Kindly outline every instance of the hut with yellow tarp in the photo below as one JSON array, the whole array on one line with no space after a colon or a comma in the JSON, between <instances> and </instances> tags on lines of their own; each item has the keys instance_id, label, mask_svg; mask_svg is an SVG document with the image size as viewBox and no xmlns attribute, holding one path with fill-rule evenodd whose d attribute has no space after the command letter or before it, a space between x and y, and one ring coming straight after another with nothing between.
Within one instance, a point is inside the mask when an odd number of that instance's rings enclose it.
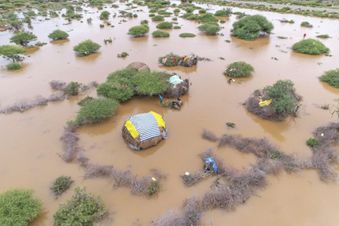
<instances>
[{"instance_id":1,"label":"hut with yellow tarp","mask_svg":"<svg viewBox=\"0 0 339 226\"><path fill-rule=\"evenodd\" d=\"M142 150L156 145L160 142L167 137L167 133L166 124L162 116L155 112L151 111L147 113L143 113L131 116L124 124L122 131L122 135L124 139L129 146L131 148L135 150Z\"/></svg>"}]
</instances>

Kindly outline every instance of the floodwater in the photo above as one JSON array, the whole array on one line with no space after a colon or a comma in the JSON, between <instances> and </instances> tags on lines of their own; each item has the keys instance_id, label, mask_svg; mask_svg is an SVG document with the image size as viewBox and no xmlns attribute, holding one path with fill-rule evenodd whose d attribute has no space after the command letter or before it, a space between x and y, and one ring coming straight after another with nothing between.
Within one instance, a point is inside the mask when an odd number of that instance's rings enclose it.
<instances>
[{"instance_id":1,"label":"floodwater","mask_svg":"<svg viewBox=\"0 0 339 226\"><path fill-rule=\"evenodd\" d=\"M184 106L180 112L161 108L157 98L136 98L120 106L116 116L106 122L80 129L80 144L85 150L92 163L113 165L121 169L130 169L139 176L148 175L151 169L158 169L167 175L160 192L156 198L148 198L132 195L127 188L112 188L112 182L106 179L83 179L84 171L75 163L66 163L58 156L63 153L60 139L65 123L73 119L79 108L77 102L81 98L73 98L60 103L54 103L22 113L0 116L0 192L13 188L31 188L44 203L44 213L32 226L53 225L53 215L59 206L70 198L76 186L82 186L103 199L111 215L98 225L147 225L169 209L180 209L185 198L193 196L200 196L209 189L212 180L207 180L195 186L188 188L183 185L180 176L183 172L198 170L202 165L199 154L209 148L217 148L200 137L204 127L218 134L228 133L260 138L264 136L287 153L307 158L311 154L305 143L314 129L339 119L318 107L323 104L336 105L335 99L339 97L339 90L319 82L318 78L324 71L338 67L339 57L339 26L337 20L310 18L293 15L262 12L276 26L270 38L251 42L242 41L230 37L230 28L236 19L233 14L221 30L222 36L210 37L199 34L196 23L178 19L182 29L170 31L171 37L167 39L153 39L150 34L147 38L133 39L126 34L130 26L139 24L142 19L147 19L147 14L140 12L138 18L119 24L120 18L110 19L115 27L99 28L98 14L92 8L82 21L91 16L94 20L92 25L75 21L67 26L61 18L42 22L33 21L34 31L40 41L48 42L47 34L57 28L69 31L70 41L58 43L50 43L33 52L25 60L26 66L19 72L8 72L2 68L0 72L0 105L5 106L21 100L33 98L38 95L47 96L51 93L48 83L52 80L75 81L86 83L92 81L103 82L109 73L122 68L134 61L143 61L155 70L166 69L159 67L157 58L168 53L185 54L194 53L211 59L211 62L199 62L197 67L192 69L175 68L168 70L177 72L192 82L190 93L183 98ZM294 175L284 174L269 178L269 186L233 212L213 211L205 213L202 221L203 225L317 226L321 225L332 226L338 225L339 189L338 184L322 184L315 171L304 171ZM269 122L247 113L242 104L252 92L280 79L291 79L295 84L296 90L303 98L299 117L281 122ZM169 129L169 138L156 147L142 152L134 152L122 141L121 130L123 123L130 115L151 110L163 114ZM321 34L328 34L333 38L323 41L331 50L331 56L310 57L290 52L291 45L301 39L305 32L309 38ZM222 72L229 63L241 60L254 65L255 71L252 78L228 84ZM215 151L226 163L239 169L246 168L256 160L253 156L240 153L229 148L222 148ZM54 199L49 189L53 180L60 175L71 176L75 181L72 189L58 199ZM90 39L103 44L100 53L89 57L78 58L74 55L73 46L86 39ZM191 39L183 39L177 36L182 32L192 32L200 35ZM6 44L11 34L3 31L0 35L0 44ZM301 28L300 23L306 19L315 26L311 29ZM278 20L283 18L294 19L295 24L281 24ZM117 54L123 51L130 53L126 59L117 58ZM226 128L225 122L236 122L235 130ZM104 45L102 40L111 37L113 44ZM233 9L251 14L258 13L253 10ZM151 31L155 30L156 23L150 22ZM5 65L6 61L0 60L1 65ZM277 37L286 36L286 40Z\"/></svg>"}]
</instances>

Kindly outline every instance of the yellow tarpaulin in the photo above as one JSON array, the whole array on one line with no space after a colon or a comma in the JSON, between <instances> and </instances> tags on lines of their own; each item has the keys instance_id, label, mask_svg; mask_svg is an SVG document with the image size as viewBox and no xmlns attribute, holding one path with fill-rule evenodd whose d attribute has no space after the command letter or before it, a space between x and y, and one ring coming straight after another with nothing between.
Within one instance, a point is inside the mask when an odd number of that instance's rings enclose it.
<instances>
[{"instance_id":1,"label":"yellow tarpaulin","mask_svg":"<svg viewBox=\"0 0 339 226\"><path fill-rule=\"evenodd\" d=\"M150 113L153 115L157 122L158 126L162 128L166 128L166 126L165 122L160 114L159 114L155 112L151 111Z\"/></svg>"},{"instance_id":2,"label":"yellow tarpaulin","mask_svg":"<svg viewBox=\"0 0 339 226\"><path fill-rule=\"evenodd\" d=\"M130 120L127 120L125 124L126 129L127 129L133 138L136 139L139 135L139 133L133 124Z\"/></svg>"},{"instance_id":3,"label":"yellow tarpaulin","mask_svg":"<svg viewBox=\"0 0 339 226\"><path fill-rule=\"evenodd\" d=\"M267 99L269 100L261 100L259 101L259 105L260 107L264 107L270 105L272 103L272 99Z\"/></svg>"}]
</instances>

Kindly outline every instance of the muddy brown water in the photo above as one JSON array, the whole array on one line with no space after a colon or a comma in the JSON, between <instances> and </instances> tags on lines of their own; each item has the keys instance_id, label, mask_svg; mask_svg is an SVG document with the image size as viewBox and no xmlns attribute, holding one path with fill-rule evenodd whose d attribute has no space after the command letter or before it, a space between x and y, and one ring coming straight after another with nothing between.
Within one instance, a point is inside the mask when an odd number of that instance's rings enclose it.
<instances>
[{"instance_id":1,"label":"muddy brown water","mask_svg":"<svg viewBox=\"0 0 339 226\"><path fill-rule=\"evenodd\" d=\"M304 143L314 129L337 119L318 107L323 104L336 105L335 99L339 97L339 90L319 82L318 78L324 71L338 67L339 53L338 43L339 35L339 21L265 12L259 12L274 22L275 28L270 38L251 42L242 41L230 37L230 27L236 19L234 15L223 25L222 36L210 37L199 34L196 23L178 19L182 29L170 31L171 37L167 39L154 39L150 36L139 39L132 39L126 34L129 27L148 17L145 13L138 13L139 17L120 24L118 18L113 21L114 27L99 28L100 21L94 19L92 25L75 21L70 25L62 25L66 22L58 18L43 22L33 21L34 33L38 35L40 41L48 41L47 35L56 28L64 29L70 33L70 41L50 43L26 57L24 68L18 72L8 72L2 68L0 72L0 107L25 99L30 99L38 95L48 96L51 92L48 82L54 80L89 82L94 80L102 83L110 72L120 69L134 61L146 62L152 69L167 70L157 64L157 58L171 52L182 54L194 53L213 60L209 62L199 62L197 67L189 69L183 68L167 69L176 72L193 82L190 93L183 98L184 106L180 112L161 108L157 98L136 98L120 106L116 116L106 122L80 129L80 141L92 163L111 164L122 169L129 169L141 176L148 175L151 169L159 169L168 176L156 198L148 198L131 195L127 188L113 188L111 181L104 179L85 180L83 170L76 163L66 164L59 156L62 152L60 137L66 122L73 119L79 108L76 103L80 98L75 98L28 111L22 114L0 115L0 135L1 139L0 154L0 192L13 188L31 188L44 203L44 212L32 226L53 225L53 215L59 206L70 198L76 186L84 186L89 191L101 197L109 210L110 216L98 225L111 225L124 226L136 224L146 225L169 209L180 209L185 198L193 196L200 196L209 189L212 180L207 180L188 189L184 186L179 176L186 171L194 171L203 166L198 154L211 147L216 148L213 144L201 139L201 132L206 128L218 134L231 133L251 137L266 137L284 151L303 157L310 157L310 151ZM269 186L234 211L228 212L217 210L205 213L201 225L206 225L317 226L321 225L332 226L338 225L339 188L337 184L323 184L314 171L304 171L293 175L284 174L269 178ZM297 118L278 123L262 120L248 113L241 104L254 90L273 83L279 79L292 79L298 93L303 96L302 107ZM121 126L130 115L151 110L163 114L169 129L169 138L158 146L142 152L135 152L129 149L121 138ZM331 50L332 57L313 57L292 53L290 49L293 43L300 40L305 32L309 38L321 34L328 34L333 38L323 41ZM222 73L228 64L240 60L254 65L255 71L252 78L235 82L229 85ZM240 169L247 167L256 160L253 156L239 153L229 148L222 148L215 151L225 162ZM75 180L75 186L58 200L54 199L49 190L52 180L61 175L69 175ZM102 44L99 54L81 58L75 56L72 49L74 45L87 38ZM183 39L177 36L182 32L192 32L198 34L195 39ZM0 44L6 44L11 34L3 31L0 35ZM305 20L315 25L313 29L300 28L300 23ZM283 18L294 19L295 24L281 24L278 20ZM125 60L116 57L122 50L130 54ZM227 129L225 122L236 122L236 129ZM104 45L103 39L113 37L112 45ZM97 18L98 14L90 9L87 17ZM233 9L238 11L254 14L254 10ZM155 30L155 23L150 22L151 31ZM289 39L279 40L277 36L285 36ZM6 61L0 60L1 65L5 65ZM278 61L270 58L277 57ZM95 91L88 94L95 95Z\"/></svg>"}]
</instances>

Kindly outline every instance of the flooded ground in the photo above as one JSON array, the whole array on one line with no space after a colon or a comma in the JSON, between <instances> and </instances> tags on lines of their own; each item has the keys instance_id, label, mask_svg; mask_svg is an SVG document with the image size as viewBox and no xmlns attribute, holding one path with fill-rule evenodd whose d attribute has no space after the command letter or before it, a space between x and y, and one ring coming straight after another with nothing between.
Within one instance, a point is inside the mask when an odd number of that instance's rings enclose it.
<instances>
[{"instance_id":1,"label":"flooded ground","mask_svg":"<svg viewBox=\"0 0 339 226\"><path fill-rule=\"evenodd\" d=\"M34 109L21 114L0 115L0 135L1 139L0 156L0 192L13 188L31 188L44 203L44 213L32 226L53 225L53 215L61 203L69 199L73 192L69 191L56 201L48 189L55 178L61 175L71 176L75 181L75 186L83 186L103 199L110 212L110 217L99 225L148 225L167 210L180 208L184 199L193 196L200 196L209 189L211 179L189 188L184 186L179 175L186 171L194 171L202 167L198 154L215 145L200 138L204 127L218 134L228 133L260 138L265 137L284 151L304 157L312 155L305 143L315 128L337 120L334 116L318 107L324 104L334 105L339 91L319 82L318 78L324 71L338 67L339 53L339 28L337 20L306 18L301 16L262 12L275 26L271 38L250 42L230 38L230 30L236 18L232 15L221 31L222 36L210 37L198 33L197 23L177 18L183 29L170 31L171 37L167 39L155 39L150 36L134 40L127 35L128 27L139 24L142 19L148 19L147 13L138 13L139 17L120 24L117 17L113 22L114 27L99 28L98 13L91 8L83 20L90 16L94 19L92 25L75 21L68 25L62 19L53 19L45 22L33 21L34 31L40 41L48 42L47 35L57 27L70 33L70 40L62 43L49 43L25 59L26 66L19 72L0 71L0 107L25 99L31 99L38 95L48 96L51 92L48 83L52 80L88 82L92 81L103 82L109 73L122 68L134 61L143 61L155 70L167 70L158 66L158 58L171 52L182 55L192 53L209 58L212 62L199 62L197 67L192 69L173 68L169 71L175 71L192 82L189 95L184 97L184 106L180 112L161 108L157 98L152 99L136 98L120 107L116 116L104 123L79 129L80 145L86 149L86 153L93 163L110 164L122 169L130 168L139 175L147 175L151 169L158 169L168 176L156 198L148 198L131 195L129 190L124 188L114 189L111 182L105 179L83 179L84 171L76 164L67 164L58 156L63 153L60 138L65 124L74 117L79 108L76 98ZM291 175L285 174L269 178L269 187L232 212L212 211L203 215L203 225L246 225L335 226L339 220L337 211L339 200L338 184L323 184L314 170ZM241 103L254 91L281 79L289 79L294 82L297 92L304 97L298 118L277 123L262 120L246 112ZM121 128L125 120L132 114L151 110L163 114L169 129L169 138L158 146L143 152L135 152L129 149L121 137ZM321 34L327 34L333 37L322 42L331 49L331 56L311 57L293 53L290 48L295 42L300 40L305 32L309 38ZM228 64L240 60L254 65L255 71L252 78L229 84L222 73ZM229 148L217 149L217 155L227 163L238 168L245 168L256 160L253 156L239 153ZM100 53L90 57L78 58L74 55L73 46L88 38L103 44ZM177 36L182 32L190 32L199 34L196 38L186 40ZM3 31L0 35L0 44L7 43L11 34ZM308 20L315 28L300 28L300 22ZM284 18L293 19L295 24L282 24L278 20ZM236 129L227 129L225 122L236 122ZM117 58L117 54L125 51L130 55L125 59ZM104 45L102 40L111 37L113 41L112 45ZM258 13L252 10L233 9L251 14ZM150 31L155 30L156 23L150 22ZM283 35L288 39L278 39ZM5 65L5 61L1 60L1 65Z\"/></svg>"}]
</instances>

